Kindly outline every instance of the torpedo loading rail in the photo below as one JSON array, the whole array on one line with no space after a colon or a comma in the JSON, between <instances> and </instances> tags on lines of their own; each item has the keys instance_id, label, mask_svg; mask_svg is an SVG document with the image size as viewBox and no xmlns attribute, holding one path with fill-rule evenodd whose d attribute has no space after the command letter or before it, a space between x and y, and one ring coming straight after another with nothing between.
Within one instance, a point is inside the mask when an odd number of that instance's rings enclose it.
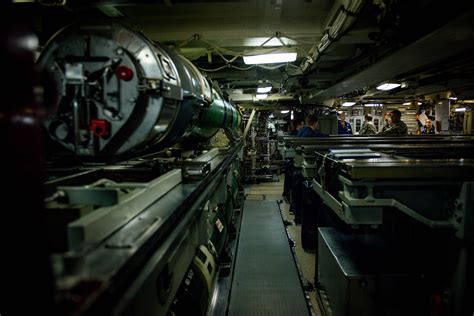
<instances>
[{"instance_id":1,"label":"torpedo loading rail","mask_svg":"<svg viewBox=\"0 0 474 316\"><path fill-rule=\"evenodd\" d=\"M287 160L292 159L296 167L300 168L303 162L303 156L313 157L315 150L327 150L331 148L347 149L356 147L363 148L368 148L390 154L395 155L401 155L410 154L411 156L420 155L437 155L443 157L450 156L465 157L473 155L470 149L474 144L474 136L446 136L434 135L429 137L424 136L385 137L375 136L370 137L362 136L332 136L325 138L311 138L291 137L287 136L279 138L278 148L282 157Z\"/></svg>"},{"instance_id":2,"label":"torpedo loading rail","mask_svg":"<svg viewBox=\"0 0 474 316\"><path fill-rule=\"evenodd\" d=\"M384 313L419 315L441 308L449 314L460 315L472 313L474 307L470 299L474 283L473 273L474 211L474 144L472 135L462 136L436 135L432 137L409 136L405 137L365 137L281 138L280 148L285 155L291 183L285 188L290 188L289 199L292 207L302 218L302 240L307 242L307 247L317 251L315 282L323 311L331 315L346 315L362 310L367 315L379 315ZM444 300L434 307L430 303L448 293Z\"/></svg>"},{"instance_id":3,"label":"torpedo loading rail","mask_svg":"<svg viewBox=\"0 0 474 316\"><path fill-rule=\"evenodd\" d=\"M453 230L457 236L463 239L473 240L473 206L470 200L474 193L473 184L474 160L470 159L454 160L440 160L414 159L394 157L368 158L357 159L353 157L345 159L332 158L326 153L321 159L318 174L312 181L314 190L320 195L326 205L331 209L346 223L352 225L378 225L383 223L383 208L394 208L432 228L443 228Z\"/></svg>"},{"instance_id":4,"label":"torpedo loading rail","mask_svg":"<svg viewBox=\"0 0 474 316\"><path fill-rule=\"evenodd\" d=\"M466 231L466 225L472 222L469 199L474 168L474 138L470 136L454 136L414 137L366 137L288 138L282 139L294 149L293 163L295 168L301 168L302 176L312 182L313 189L320 195L324 202L328 206L346 223L352 225L377 225L382 223L384 207L395 208L431 227L449 228L455 230L458 237L465 238L472 238L472 232ZM427 201L421 206L419 201Z\"/></svg>"},{"instance_id":5,"label":"torpedo loading rail","mask_svg":"<svg viewBox=\"0 0 474 316\"><path fill-rule=\"evenodd\" d=\"M111 165L95 166L86 165L67 172L61 168L58 178L52 169L49 174L54 178L45 184L48 195L46 202L50 231L49 237L57 291L57 304L60 313L111 314L139 314L150 310L162 315L172 309L176 315L185 314L191 309L202 315L206 312L218 272L232 220L233 209L239 206L239 159L240 143L235 146L209 150L195 150L193 155L183 152L178 156L175 149L175 158L169 157L170 152L158 153ZM182 288L186 282L193 284L194 288L192 297L185 296L188 290ZM191 279L182 284L181 282L192 275Z\"/></svg>"}]
</instances>

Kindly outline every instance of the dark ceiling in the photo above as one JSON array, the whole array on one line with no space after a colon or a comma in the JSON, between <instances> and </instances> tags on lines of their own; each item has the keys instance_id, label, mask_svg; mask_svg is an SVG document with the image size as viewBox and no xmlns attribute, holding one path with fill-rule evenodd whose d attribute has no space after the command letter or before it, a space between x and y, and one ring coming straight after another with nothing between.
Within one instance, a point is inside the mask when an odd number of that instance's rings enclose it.
<instances>
[{"instance_id":1,"label":"dark ceiling","mask_svg":"<svg viewBox=\"0 0 474 316\"><path fill-rule=\"evenodd\" d=\"M273 88L268 102L297 100L302 103L335 105L343 99L360 100L389 100L400 102L409 98L420 98L435 93L454 93L471 97L474 86L473 74L474 60L474 4L470 1L446 1L426 0L422 1L398 0L291 0L205 1L175 1L171 0L153 1L57 1L49 0L40 5L28 3L18 4L15 13L19 16L30 17L43 43L62 26L76 19L85 17L114 18L141 31L153 40L171 46L188 58L210 77L217 81L236 103L253 101L257 85L264 82L272 83ZM298 60L288 64L246 65L241 58L244 52L259 47L269 39L268 46L284 45L298 50ZM383 93L375 89L376 85L387 80L403 82L403 87Z\"/></svg>"}]
</instances>

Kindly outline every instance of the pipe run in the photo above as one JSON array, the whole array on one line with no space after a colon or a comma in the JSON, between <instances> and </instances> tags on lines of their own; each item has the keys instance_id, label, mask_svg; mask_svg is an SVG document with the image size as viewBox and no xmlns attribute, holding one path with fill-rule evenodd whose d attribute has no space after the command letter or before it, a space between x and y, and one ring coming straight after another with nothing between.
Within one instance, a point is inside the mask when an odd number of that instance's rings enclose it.
<instances>
[{"instance_id":1,"label":"pipe run","mask_svg":"<svg viewBox=\"0 0 474 316\"><path fill-rule=\"evenodd\" d=\"M301 67L304 72L317 62L322 53L348 31L355 21L364 3L364 0L349 0L347 4L342 3L333 18L331 19L325 32L319 43L314 44L309 53L309 55L303 62Z\"/></svg>"}]
</instances>

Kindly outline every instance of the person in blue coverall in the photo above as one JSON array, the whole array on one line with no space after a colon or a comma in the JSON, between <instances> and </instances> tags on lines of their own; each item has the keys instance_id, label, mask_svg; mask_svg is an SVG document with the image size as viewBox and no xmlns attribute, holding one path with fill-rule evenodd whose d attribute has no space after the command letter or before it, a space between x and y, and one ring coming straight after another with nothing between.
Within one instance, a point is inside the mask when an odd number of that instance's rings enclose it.
<instances>
[{"instance_id":1,"label":"person in blue coverall","mask_svg":"<svg viewBox=\"0 0 474 316\"><path fill-rule=\"evenodd\" d=\"M303 188L303 183L304 179L301 172L301 168L298 169L294 168L290 178L289 183L291 187L289 194L290 199L290 207L289 211L295 215L294 221L296 225L302 224L302 202L303 198L302 194ZM318 118L316 114L308 115L307 121L307 125L298 132L297 137L328 137L329 135L322 133L318 130Z\"/></svg>"},{"instance_id":2,"label":"person in blue coverall","mask_svg":"<svg viewBox=\"0 0 474 316\"><path fill-rule=\"evenodd\" d=\"M345 112L340 111L342 112L338 113L340 114L340 119L338 122L338 134L343 134L352 135L353 133L351 125L347 122L345 121L346 117Z\"/></svg>"},{"instance_id":3,"label":"person in blue coverall","mask_svg":"<svg viewBox=\"0 0 474 316\"><path fill-rule=\"evenodd\" d=\"M295 129L292 131L291 131L289 135L293 136L297 136L298 132L303 128L304 128L304 121L300 120L295 120L294 123Z\"/></svg>"},{"instance_id":4,"label":"person in blue coverall","mask_svg":"<svg viewBox=\"0 0 474 316\"><path fill-rule=\"evenodd\" d=\"M298 132L297 136L300 137L328 137L329 135L322 133L318 130L318 118L316 114L312 114L308 116L308 125L303 128Z\"/></svg>"}]
</instances>

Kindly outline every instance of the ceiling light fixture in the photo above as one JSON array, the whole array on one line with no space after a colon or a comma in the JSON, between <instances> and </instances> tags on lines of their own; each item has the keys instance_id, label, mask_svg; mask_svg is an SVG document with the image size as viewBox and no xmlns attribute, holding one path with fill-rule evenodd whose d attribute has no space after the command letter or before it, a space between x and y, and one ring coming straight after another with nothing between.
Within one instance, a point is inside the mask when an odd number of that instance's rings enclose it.
<instances>
[{"instance_id":1,"label":"ceiling light fixture","mask_svg":"<svg viewBox=\"0 0 474 316\"><path fill-rule=\"evenodd\" d=\"M402 105L408 106L413 104L412 103L411 100L410 102L404 102ZM424 103L417 101L417 105L421 105Z\"/></svg>"},{"instance_id":2,"label":"ceiling light fixture","mask_svg":"<svg viewBox=\"0 0 474 316\"><path fill-rule=\"evenodd\" d=\"M243 39L243 45L241 46L248 47L254 47L258 46L271 47L280 47L284 45L284 44L289 45L296 45L297 41L281 36L283 37L274 37L270 38L266 37L255 37ZM231 41L230 38L229 41Z\"/></svg>"},{"instance_id":3,"label":"ceiling light fixture","mask_svg":"<svg viewBox=\"0 0 474 316\"><path fill-rule=\"evenodd\" d=\"M401 86L401 84L397 83L383 83L376 87L377 90L382 90L384 91L391 90L393 89Z\"/></svg>"},{"instance_id":4,"label":"ceiling light fixture","mask_svg":"<svg viewBox=\"0 0 474 316\"><path fill-rule=\"evenodd\" d=\"M261 86L263 87L258 87L257 89L257 93L267 93L271 91L272 87L273 86Z\"/></svg>"},{"instance_id":5,"label":"ceiling light fixture","mask_svg":"<svg viewBox=\"0 0 474 316\"><path fill-rule=\"evenodd\" d=\"M268 94L256 94L256 99L260 100L265 99L268 97Z\"/></svg>"},{"instance_id":6,"label":"ceiling light fixture","mask_svg":"<svg viewBox=\"0 0 474 316\"><path fill-rule=\"evenodd\" d=\"M243 60L245 64L266 64L275 63L292 62L296 60L297 56L297 52L293 49L285 47L279 47L281 48L263 49L265 48L257 49L248 52L244 52Z\"/></svg>"},{"instance_id":7,"label":"ceiling light fixture","mask_svg":"<svg viewBox=\"0 0 474 316\"><path fill-rule=\"evenodd\" d=\"M352 106L356 104L356 102L346 102L342 103L343 108L344 107L347 107Z\"/></svg>"}]
</instances>

